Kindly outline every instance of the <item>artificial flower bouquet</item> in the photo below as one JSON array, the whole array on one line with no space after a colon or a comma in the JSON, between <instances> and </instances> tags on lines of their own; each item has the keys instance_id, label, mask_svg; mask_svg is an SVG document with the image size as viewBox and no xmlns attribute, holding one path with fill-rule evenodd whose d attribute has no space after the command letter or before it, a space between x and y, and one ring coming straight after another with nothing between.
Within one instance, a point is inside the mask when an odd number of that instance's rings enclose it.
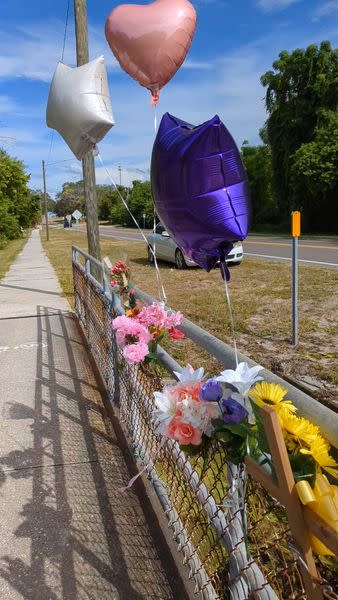
<instances>
[{"instance_id":1,"label":"artificial flower bouquet","mask_svg":"<svg viewBox=\"0 0 338 600\"><path fill-rule=\"evenodd\" d=\"M113 287L118 286L121 294L127 295L126 310L125 315L114 318L111 325L116 333L117 344L123 349L123 356L128 364L150 363L156 360L156 349L158 345L166 336L174 340L181 340L186 336L177 328L182 322L182 313L167 310L160 304L154 303L149 306L137 303L134 290L130 281L130 269L125 263L119 262L113 265L112 270L113 279L111 283Z\"/></svg>"},{"instance_id":2,"label":"artificial flower bouquet","mask_svg":"<svg viewBox=\"0 0 338 600\"><path fill-rule=\"evenodd\" d=\"M229 462L239 464L244 461L245 456L249 454L262 464L269 463L273 467L258 406L268 406L276 410L282 430L299 497L302 503L308 505L338 532L338 487L330 483L324 472L338 480L338 465L330 453L330 445L321 435L318 427L306 419L297 415L297 409L290 400L286 399L287 391L281 385L264 382L258 373L262 368L258 366L250 368L246 363L240 363L235 370L224 370L220 376L205 380L203 368L195 370L189 365L176 375L178 382L164 388L162 392L154 392L156 408L153 414L157 432L166 437L177 442L183 451L191 455L197 454L206 455L206 449L213 440L218 440L224 447ZM319 554L332 554L317 538L311 536L312 549Z\"/></svg>"},{"instance_id":3,"label":"artificial flower bouquet","mask_svg":"<svg viewBox=\"0 0 338 600\"><path fill-rule=\"evenodd\" d=\"M117 261L112 267L111 272L112 278L111 282L111 286L118 289L121 296L124 300L124 306L126 311L131 310L132 311L136 306L136 299L135 294L132 283L130 279L131 275L130 269L126 263L121 261Z\"/></svg>"},{"instance_id":4,"label":"artificial flower bouquet","mask_svg":"<svg viewBox=\"0 0 338 600\"><path fill-rule=\"evenodd\" d=\"M194 454L210 443L214 439L218 440L225 446L229 461L237 464L243 461L247 451L247 444L251 444L252 453L256 454L257 446L255 434L255 426L249 418L250 412L247 405L248 392L254 383L261 379L258 374L262 367L249 368L246 363L241 363L235 371L226 370L218 377L205 380L203 368L195 370L189 365L179 373L174 373L179 381L175 384L164 388L163 392L154 392L157 409L154 414L157 432L167 437L177 441L185 452Z\"/></svg>"},{"instance_id":5,"label":"artificial flower bouquet","mask_svg":"<svg viewBox=\"0 0 338 600\"><path fill-rule=\"evenodd\" d=\"M124 358L128 364L148 363L156 360L156 348L166 335L176 340L184 338L184 334L176 328L181 323L182 317L181 313L175 312L168 312L158 304L154 303L149 306L136 307L126 314L113 319L112 326L116 333L116 339L117 343L123 350L123 354Z\"/></svg>"},{"instance_id":6,"label":"artificial flower bouquet","mask_svg":"<svg viewBox=\"0 0 338 600\"><path fill-rule=\"evenodd\" d=\"M222 444L229 462L238 465L244 462L246 456L250 455L261 464L268 463L273 471L273 466L259 409L260 406L268 406L276 411L282 430L299 497L302 503L306 504L326 521L338 533L338 487L330 483L325 473L338 480L338 465L330 453L330 445L322 436L318 427L306 419L297 415L297 407L286 398L287 392L281 385L267 382L260 376L261 366L250 367L244 362L237 365L236 370L225 370L219 376L206 379L202 368L195 370L189 365L176 375L177 383L164 387L162 392L154 392L156 408L153 415L157 433L178 443L182 450L189 455L206 455L211 443L215 440ZM146 364L156 359L156 348L166 335L177 341L185 336L178 328L182 320L182 313L165 310L164 306L158 303L147 306L137 303L130 277L130 269L125 263L119 262L112 267L112 286L118 288L121 295L126 297L126 314L114 319L112 323L118 345L123 349L123 356L128 364ZM332 554L317 538L311 536L312 549L319 554Z\"/></svg>"}]
</instances>

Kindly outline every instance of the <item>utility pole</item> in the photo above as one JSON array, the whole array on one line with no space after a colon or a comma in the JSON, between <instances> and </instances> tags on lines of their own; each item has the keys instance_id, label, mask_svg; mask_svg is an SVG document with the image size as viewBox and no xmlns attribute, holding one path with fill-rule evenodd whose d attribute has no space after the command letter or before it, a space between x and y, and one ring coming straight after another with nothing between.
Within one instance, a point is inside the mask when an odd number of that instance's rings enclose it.
<instances>
[{"instance_id":1,"label":"utility pole","mask_svg":"<svg viewBox=\"0 0 338 600\"><path fill-rule=\"evenodd\" d=\"M44 208L45 216L46 232L46 236L48 242L49 240L49 232L48 213L47 196L46 183L45 162L46 161L42 160L43 184L44 192ZM40 208L41 206L41 201L40 203Z\"/></svg>"},{"instance_id":2,"label":"utility pole","mask_svg":"<svg viewBox=\"0 0 338 600\"><path fill-rule=\"evenodd\" d=\"M121 188L122 186L122 169L121 165L118 166L119 176L119 184Z\"/></svg>"},{"instance_id":3,"label":"utility pole","mask_svg":"<svg viewBox=\"0 0 338 600\"><path fill-rule=\"evenodd\" d=\"M89 254L100 261L101 259L98 217L94 159L93 152L90 150L84 157L82 162L84 186L87 223L87 230L88 248ZM74 0L76 44L77 66L80 66L89 62L87 14L86 0Z\"/></svg>"}]
</instances>

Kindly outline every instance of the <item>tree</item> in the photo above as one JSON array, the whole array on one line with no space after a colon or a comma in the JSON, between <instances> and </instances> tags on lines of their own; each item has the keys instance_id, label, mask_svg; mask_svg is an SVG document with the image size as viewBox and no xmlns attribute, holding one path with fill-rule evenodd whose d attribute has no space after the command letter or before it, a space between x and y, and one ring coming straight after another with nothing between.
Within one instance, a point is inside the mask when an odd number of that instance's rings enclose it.
<instances>
[{"instance_id":1,"label":"tree","mask_svg":"<svg viewBox=\"0 0 338 600\"><path fill-rule=\"evenodd\" d=\"M333 50L329 42L322 42L320 46L310 45L306 50L298 49L290 54L285 51L281 52L278 60L273 63L273 69L265 73L261 79L263 86L267 87L266 96L266 106L269 115L265 127L266 135L271 148L274 186L281 219L285 220L289 218L289 214L292 203L295 171L292 171L292 161L297 151L302 145L312 142L322 114L323 109L327 110L336 111L338 103L338 50ZM298 195L300 190L298 185Z\"/></svg>"},{"instance_id":2,"label":"tree","mask_svg":"<svg viewBox=\"0 0 338 600\"><path fill-rule=\"evenodd\" d=\"M13 239L20 236L20 228L27 228L36 224L39 220L39 203L35 197L30 192L28 188L29 175L25 172L25 168L22 162L15 158L10 157L6 151L0 149L0 238L2 246L6 240Z\"/></svg>"},{"instance_id":3,"label":"tree","mask_svg":"<svg viewBox=\"0 0 338 600\"><path fill-rule=\"evenodd\" d=\"M85 202L83 180L76 182L68 182L64 183L62 187L62 191L56 195L56 201L54 209L57 215L58 216L63 217L69 214L71 214L77 209L85 215Z\"/></svg>"},{"instance_id":4,"label":"tree","mask_svg":"<svg viewBox=\"0 0 338 600\"><path fill-rule=\"evenodd\" d=\"M39 207L41 204L42 212L43 214L44 210L44 193L42 190L38 189L34 189L29 192L39 200ZM51 197L47 191L47 210L54 213L55 211L55 200L51 198Z\"/></svg>"},{"instance_id":5,"label":"tree","mask_svg":"<svg viewBox=\"0 0 338 600\"><path fill-rule=\"evenodd\" d=\"M269 146L265 144L258 146L250 146L247 142L243 142L241 150L243 160L249 182L252 202L252 226L254 229L258 225L275 223L277 216L277 206L273 195L272 184L272 169L271 152Z\"/></svg>"},{"instance_id":6,"label":"tree","mask_svg":"<svg viewBox=\"0 0 338 600\"><path fill-rule=\"evenodd\" d=\"M338 111L322 111L320 118L320 124L316 127L312 141L301 145L292 157L291 181L293 188L293 206L301 208L305 218L305 226L308 231L317 231L319 222L324 232L338 233L338 205L337 201L338 193Z\"/></svg>"},{"instance_id":7,"label":"tree","mask_svg":"<svg viewBox=\"0 0 338 600\"><path fill-rule=\"evenodd\" d=\"M113 205L117 205L121 203L117 193L113 186L109 185L97 185L98 213L99 219L105 221L109 221L111 217L111 213ZM122 195L126 196L128 188L124 188L123 186L119 187Z\"/></svg>"},{"instance_id":8,"label":"tree","mask_svg":"<svg viewBox=\"0 0 338 600\"><path fill-rule=\"evenodd\" d=\"M136 180L132 182L132 187L131 189L119 187L120 192L126 200L129 208L132 213L142 228L143 226L143 215L145 215L145 223L146 227L152 227L153 221L153 204L151 190L151 186L149 181L143 182ZM114 224L119 224L124 226L135 227L135 224L132 218L124 206L117 192L115 190L112 195L112 206L110 214L110 221Z\"/></svg>"}]
</instances>

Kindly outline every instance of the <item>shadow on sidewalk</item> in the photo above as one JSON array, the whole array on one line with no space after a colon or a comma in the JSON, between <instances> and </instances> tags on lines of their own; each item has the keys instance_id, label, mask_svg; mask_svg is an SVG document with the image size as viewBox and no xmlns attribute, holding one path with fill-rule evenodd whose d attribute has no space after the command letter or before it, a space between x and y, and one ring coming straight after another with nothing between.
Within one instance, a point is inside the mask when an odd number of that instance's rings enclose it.
<instances>
[{"instance_id":1,"label":"shadow on sidewalk","mask_svg":"<svg viewBox=\"0 0 338 600\"><path fill-rule=\"evenodd\" d=\"M33 447L25 450L16 450L1 458L1 465L7 469L0 478L30 479L32 496L24 505L20 514L22 521L15 531L15 537L28 539L30 544L30 560L8 554L0 558L0 575L16 592L15 598L30 600L120 599L139 600L148 598L166 600L183 600L187 598L181 579L158 525L156 517L141 486L122 494L116 490L125 484L134 472L129 470L125 442L119 430L106 418L98 384L93 374L90 362L73 317L62 314L49 315L49 307L39 307L38 330L38 347L34 409L20 402L9 405L9 417L13 419L32 419Z\"/></svg>"},{"instance_id":2,"label":"shadow on sidewalk","mask_svg":"<svg viewBox=\"0 0 338 600\"><path fill-rule=\"evenodd\" d=\"M8 284L2 283L0 281L0 287L5 288L15 289L29 291L36 293L41 293L45 295L51 295L59 297L60 293L58 292L48 291L40 289L24 287L22 286L16 286Z\"/></svg>"}]
</instances>

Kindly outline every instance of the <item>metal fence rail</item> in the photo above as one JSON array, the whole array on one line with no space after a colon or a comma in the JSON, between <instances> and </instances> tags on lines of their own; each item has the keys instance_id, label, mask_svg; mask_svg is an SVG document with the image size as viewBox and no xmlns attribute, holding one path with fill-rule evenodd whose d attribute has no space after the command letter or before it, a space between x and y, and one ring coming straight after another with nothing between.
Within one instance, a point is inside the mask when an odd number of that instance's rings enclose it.
<instances>
[{"instance_id":1,"label":"metal fence rail","mask_svg":"<svg viewBox=\"0 0 338 600\"><path fill-rule=\"evenodd\" d=\"M229 491L244 476L234 465L228 464L221 445L215 443L207 457L187 458L176 443L169 440L163 445L154 431L152 413L154 406L153 391L161 389L162 383L157 376L144 368L125 364L115 341L111 326L111 319L122 312L118 297L112 293L103 265L74 246L73 251L73 269L76 312L97 365L105 382L110 398L117 410L136 457L145 463L152 461L148 473L167 516L173 535L196 584L196 591L203 600L278 600L307 600L284 508L253 480L249 477L246 504L247 523L243 523L242 514ZM295 403L303 414L319 425L332 444L338 447L338 415L320 405L311 398L265 370L262 375L269 381L281 382L288 388ZM187 336L218 359L227 368L234 367L234 354L230 347L185 319L182 328ZM158 355L171 377L181 366L160 347ZM338 568L321 564L320 569L323 576L327 575L331 580L338 576ZM137 289L137 295L146 303L154 301L151 297ZM252 364L245 356L240 358Z\"/></svg>"}]
</instances>

